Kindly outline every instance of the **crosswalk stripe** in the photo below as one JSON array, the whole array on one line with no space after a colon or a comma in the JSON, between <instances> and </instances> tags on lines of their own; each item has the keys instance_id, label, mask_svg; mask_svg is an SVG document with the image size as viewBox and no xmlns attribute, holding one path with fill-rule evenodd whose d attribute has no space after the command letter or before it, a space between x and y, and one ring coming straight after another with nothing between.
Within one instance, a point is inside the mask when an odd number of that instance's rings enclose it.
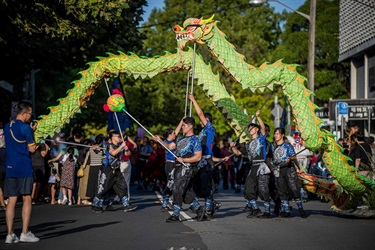
<instances>
[{"instance_id":1,"label":"crosswalk stripe","mask_svg":"<svg viewBox=\"0 0 375 250\"><path fill-rule=\"evenodd\" d=\"M182 221L194 221L191 217L184 212L182 211L180 211L180 216L181 216L185 219ZM162 201L163 203L163 198L161 194L157 191L155 191L156 196L157 196L161 203ZM171 211L169 211L169 213L171 216L173 212ZM171 205L173 206L172 203Z\"/></svg>"}]
</instances>

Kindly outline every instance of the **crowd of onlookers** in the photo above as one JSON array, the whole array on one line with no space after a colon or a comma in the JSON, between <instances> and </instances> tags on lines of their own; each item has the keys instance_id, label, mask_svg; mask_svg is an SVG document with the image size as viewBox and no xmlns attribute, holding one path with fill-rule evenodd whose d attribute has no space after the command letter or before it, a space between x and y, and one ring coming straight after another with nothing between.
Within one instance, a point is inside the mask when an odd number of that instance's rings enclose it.
<instances>
[{"instance_id":1,"label":"crowd of onlookers","mask_svg":"<svg viewBox=\"0 0 375 250\"><path fill-rule=\"evenodd\" d=\"M99 169L106 156L103 150L108 139L106 135L101 134L87 138L81 130L74 129L68 136L58 132L54 137L41 142L36 152L32 154L32 160L34 172L34 184L32 196L33 202L45 202L53 204L82 205L91 205L96 192ZM138 189L162 190L168 179L164 173L165 151L161 145L145 136L141 137L136 136L133 140L124 134L124 139L132 141L135 145L132 149L131 156L121 160L128 161L131 170L129 185L134 186ZM374 171L370 168L375 160L375 146L373 137L365 138L356 124L348 128L347 135L343 138L338 139L338 143L342 146L342 152L350 158L349 164L358 168L361 174L368 175ZM251 165L246 156L246 151L244 143L239 143L238 148L244 152L243 156L233 156L228 161L218 164L214 170L216 190L217 192L221 183L223 190L233 189L235 193L241 193L244 186L246 177ZM298 154L297 158L304 171L318 176L331 177L329 171L325 166L320 153L316 154L304 149L300 136L297 131L293 136L288 136L288 140L293 146ZM224 139L219 142L215 142L213 149L214 156L220 158L231 155L228 139ZM5 210L5 201L0 186L0 210ZM4 167L0 167L0 177L4 179ZM5 159L5 150L1 149L1 158ZM83 176L76 175L82 167ZM0 149L6 146L0 144ZM308 195L304 194L305 200Z\"/></svg>"},{"instance_id":2,"label":"crowd of onlookers","mask_svg":"<svg viewBox=\"0 0 375 250\"><path fill-rule=\"evenodd\" d=\"M33 203L40 202L45 202L53 204L82 205L91 205L92 200L95 196L97 188L99 170L102 163L106 158L105 148L108 141L107 135L100 134L87 139L81 130L74 129L68 136L58 132L51 138L45 140L40 143L36 152L31 155L33 167L34 183L32 195ZM165 152L161 145L145 136L132 139L124 133L123 138L127 141L131 141L135 144L132 148L130 157L123 155L120 161L128 161L130 166L131 172L129 184L136 185L137 189L156 189L160 190L166 182L166 176L164 172ZM0 192L0 209L5 210L6 196L4 201L4 196ZM5 161L0 172L4 178L5 172ZM0 156L5 159L5 149L3 154ZM81 170L84 176L79 175Z\"/></svg>"}]
</instances>

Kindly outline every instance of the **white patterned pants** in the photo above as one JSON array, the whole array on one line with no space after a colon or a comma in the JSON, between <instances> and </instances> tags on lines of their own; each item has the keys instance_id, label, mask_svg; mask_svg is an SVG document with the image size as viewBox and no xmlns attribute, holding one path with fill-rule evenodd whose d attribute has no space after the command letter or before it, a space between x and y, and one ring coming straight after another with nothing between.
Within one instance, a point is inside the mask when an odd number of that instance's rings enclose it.
<instances>
[{"instance_id":1,"label":"white patterned pants","mask_svg":"<svg viewBox=\"0 0 375 250\"><path fill-rule=\"evenodd\" d=\"M120 171L124 177L125 180L127 185L129 201L130 199L130 188L131 172L131 168L132 168L130 160L126 161L122 161L120 164Z\"/></svg>"}]
</instances>

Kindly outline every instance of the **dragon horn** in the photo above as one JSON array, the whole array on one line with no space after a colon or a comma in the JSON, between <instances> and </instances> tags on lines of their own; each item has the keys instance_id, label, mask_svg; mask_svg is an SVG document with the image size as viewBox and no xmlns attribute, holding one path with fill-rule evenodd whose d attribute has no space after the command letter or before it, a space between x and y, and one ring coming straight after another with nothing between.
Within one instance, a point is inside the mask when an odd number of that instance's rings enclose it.
<instances>
[{"instance_id":1,"label":"dragon horn","mask_svg":"<svg viewBox=\"0 0 375 250\"><path fill-rule=\"evenodd\" d=\"M206 24L212 22L215 15L214 13L209 19L202 20L200 23L202 26L202 24Z\"/></svg>"}]
</instances>

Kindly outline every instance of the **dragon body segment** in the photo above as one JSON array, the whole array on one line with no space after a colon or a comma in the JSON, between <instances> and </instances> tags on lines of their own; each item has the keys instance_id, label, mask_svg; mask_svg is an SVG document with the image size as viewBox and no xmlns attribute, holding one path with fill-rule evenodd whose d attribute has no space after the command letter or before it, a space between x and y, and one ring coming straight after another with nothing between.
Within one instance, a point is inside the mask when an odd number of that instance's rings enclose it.
<instances>
[{"instance_id":1,"label":"dragon body segment","mask_svg":"<svg viewBox=\"0 0 375 250\"><path fill-rule=\"evenodd\" d=\"M40 117L35 135L37 142L59 131L85 104L93 94L96 87L102 82L105 77L114 76L123 73L131 75L136 79L151 78L159 74L180 70L190 70L193 64L192 60L195 58L195 77L198 85L202 87L206 95L221 112L238 136L248 123L249 119L241 106L237 105L233 96L229 94L217 75L212 72L211 66L206 64L200 55L193 57L192 49L183 50L188 41L206 45L211 52L235 81L242 85L242 89L249 89L253 92L258 89L263 92L266 87L272 90L275 86L281 86L292 108L292 113L299 131L301 131L305 147L314 151L319 150L323 151L323 159L335 180L326 180L300 172L300 181L308 191L330 196L336 207L340 209L352 206L356 197L361 196L370 188L375 188L375 183L356 173L357 169L347 165L347 157L342 154L340 146L336 143L333 135L326 131L318 128L322 121L315 115L314 110L318 107L311 102L309 96L313 93L304 86L306 78L298 74L296 70L297 65L288 65L278 61L272 64L265 63L257 68L245 62L244 56L237 52L232 44L227 41L223 32L218 29L216 21L212 17L208 20L189 18L184 22L183 27L175 25L174 30L176 34L178 53L169 53L151 58L140 57L132 53L128 54L121 53L117 55L111 54L107 57L99 57L98 61L89 63L88 69L80 72L81 78L73 82L73 88L68 90L66 98L59 99L59 105L50 108L50 114Z\"/></svg>"},{"instance_id":2,"label":"dragon body segment","mask_svg":"<svg viewBox=\"0 0 375 250\"><path fill-rule=\"evenodd\" d=\"M89 63L90 67L85 70L80 72L81 78L73 82L74 87L67 91L67 96L58 100L60 105L49 108L51 112L47 115L40 116L41 120L38 120L38 128L35 132L35 138L38 143L44 138L54 135L57 132L77 114L94 93L95 88L102 82L103 78L121 73L125 73L132 76L136 79L140 78L143 79L147 77L151 78L159 74L179 70L187 70L191 68L193 55L193 51L190 50L179 55L177 54L166 53L166 55L152 58L141 58L134 54L127 55L123 53L116 55L110 54L109 57L102 57L96 62ZM198 79L198 85L202 86L210 100L219 108L227 119L231 127L239 134L248 121L247 117L236 103L234 97L227 92L224 85L220 83L218 76L213 73L210 66L205 64L200 55L195 62L197 66L195 74Z\"/></svg>"}]
</instances>

